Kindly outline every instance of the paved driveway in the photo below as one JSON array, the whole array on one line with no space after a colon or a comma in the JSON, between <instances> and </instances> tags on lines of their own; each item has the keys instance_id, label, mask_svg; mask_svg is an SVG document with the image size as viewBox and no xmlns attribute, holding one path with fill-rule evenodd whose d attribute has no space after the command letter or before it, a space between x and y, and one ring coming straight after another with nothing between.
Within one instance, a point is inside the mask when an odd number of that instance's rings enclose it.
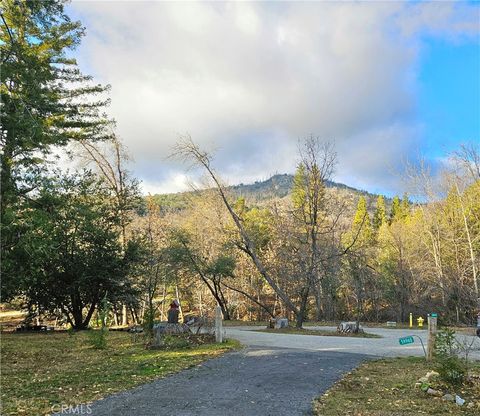
<instances>
[{"instance_id":1,"label":"paved driveway","mask_svg":"<svg viewBox=\"0 0 480 416\"><path fill-rule=\"evenodd\" d=\"M227 336L237 339L245 345L252 346L289 348L307 351L339 352L359 354L380 357L409 356L420 356L424 354L419 338L421 338L426 348L427 340L427 330L422 330L366 328L367 332L382 336L382 338L367 338L302 335L265 333L254 331L261 327L244 326L246 327L226 327ZM403 346L399 345L398 338L414 335L415 343ZM473 340L480 348L480 337L458 335L458 340ZM336 327L308 327L308 329L318 329L335 331ZM480 352L478 349L471 354L472 358L480 359Z\"/></svg>"},{"instance_id":2,"label":"paved driveway","mask_svg":"<svg viewBox=\"0 0 480 416\"><path fill-rule=\"evenodd\" d=\"M325 391L346 372L350 371L366 359L385 356L422 355L423 351L418 338L411 346L400 346L397 338L413 334L419 336L426 342L426 331L375 329L367 330L384 337L377 339L278 334L255 332L256 327L227 327L227 336L240 340L246 347L242 350L230 353L174 375L143 385L131 390L110 396L91 405L91 416L119 416L260 416L296 416L311 414L311 401ZM320 327L334 331L334 327ZM475 357L480 359L480 354L476 351Z\"/></svg>"},{"instance_id":3,"label":"paved driveway","mask_svg":"<svg viewBox=\"0 0 480 416\"><path fill-rule=\"evenodd\" d=\"M366 357L359 354L348 354L340 352L319 352L296 349L250 347L243 350L227 354L219 358L207 361L201 365L125 392L113 395L92 405L90 414L94 416L148 416L152 415L179 416L282 416L311 415L311 402L331 386L344 373L353 369Z\"/></svg>"}]
</instances>

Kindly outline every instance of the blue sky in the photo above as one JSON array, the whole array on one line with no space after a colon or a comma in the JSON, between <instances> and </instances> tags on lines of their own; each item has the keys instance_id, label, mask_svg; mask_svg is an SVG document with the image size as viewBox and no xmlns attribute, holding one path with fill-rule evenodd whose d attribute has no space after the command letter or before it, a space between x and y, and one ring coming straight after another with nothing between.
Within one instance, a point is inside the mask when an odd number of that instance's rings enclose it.
<instances>
[{"instance_id":1,"label":"blue sky","mask_svg":"<svg viewBox=\"0 0 480 416\"><path fill-rule=\"evenodd\" d=\"M324 140L335 140L339 161L334 179L359 188L388 194L403 193L405 187L400 177L406 161L413 161L421 155L436 166L461 143L480 141L480 2L237 2L233 3L193 2L74 1L69 8L72 17L80 19L87 28L87 35L76 55L83 70L94 75L98 81L112 85L110 114L117 120L117 132L136 160L131 169L143 182L144 192L175 192L187 189L189 181L199 179L180 163L167 158L180 135L188 134L206 150L215 150L217 169L229 184L266 179L275 173L293 172L297 163L296 152L299 139L313 134Z\"/></svg>"},{"instance_id":2,"label":"blue sky","mask_svg":"<svg viewBox=\"0 0 480 416\"><path fill-rule=\"evenodd\" d=\"M418 105L418 117L424 125L424 150L427 156L434 157L441 157L446 153L456 149L460 144L469 141L480 141L480 45L477 38L460 44L432 38L427 40L424 53L420 61L420 65Z\"/></svg>"}]
</instances>

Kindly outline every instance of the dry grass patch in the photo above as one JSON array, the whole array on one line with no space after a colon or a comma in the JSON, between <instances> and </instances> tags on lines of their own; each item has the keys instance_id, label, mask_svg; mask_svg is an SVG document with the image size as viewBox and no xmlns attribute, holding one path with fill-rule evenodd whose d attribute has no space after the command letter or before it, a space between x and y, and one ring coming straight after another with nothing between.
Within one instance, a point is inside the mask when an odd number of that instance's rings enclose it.
<instances>
[{"instance_id":1,"label":"dry grass patch","mask_svg":"<svg viewBox=\"0 0 480 416\"><path fill-rule=\"evenodd\" d=\"M40 415L49 414L54 404L68 404L75 405L99 399L111 393L127 389L156 378L168 375L198 364L205 360L216 356L239 345L235 340L222 344L211 344L165 350L146 350L142 342L133 342L130 334L123 332L109 332L107 349L103 350L95 350L89 345L87 332L82 332L71 335L65 332L40 334L2 334L1 353L2 383L1 387L2 407L2 415Z\"/></svg>"},{"instance_id":2,"label":"dry grass patch","mask_svg":"<svg viewBox=\"0 0 480 416\"><path fill-rule=\"evenodd\" d=\"M365 362L357 369L348 374L331 388L328 392L313 403L314 415L321 416L353 415L358 416L436 415L464 415L472 416L480 414L480 386L478 382L465 384L462 388L449 390L452 394L456 393L469 402L473 400L475 404L475 408L460 407L453 403L444 401L439 397L434 397L414 387L416 381L434 367L426 362L423 358L411 357L401 358L385 359ZM480 373L480 363L475 363L473 372Z\"/></svg>"},{"instance_id":3,"label":"dry grass patch","mask_svg":"<svg viewBox=\"0 0 480 416\"><path fill-rule=\"evenodd\" d=\"M279 334L284 334L307 335L323 336L346 337L369 338L383 338L379 335L365 332L361 333L344 333L328 330L315 330L302 328L289 327L285 328L281 328L277 329L267 328L255 330L253 331L257 332L261 332Z\"/></svg>"}]
</instances>

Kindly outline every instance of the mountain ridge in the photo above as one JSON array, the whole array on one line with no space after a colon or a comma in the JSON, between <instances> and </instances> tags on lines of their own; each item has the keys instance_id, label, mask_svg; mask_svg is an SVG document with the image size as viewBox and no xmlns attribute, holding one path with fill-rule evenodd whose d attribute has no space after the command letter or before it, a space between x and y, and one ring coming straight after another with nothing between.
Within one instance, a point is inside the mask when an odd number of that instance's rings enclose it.
<instances>
[{"instance_id":1,"label":"mountain ridge","mask_svg":"<svg viewBox=\"0 0 480 416\"><path fill-rule=\"evenodd\" d=\"M284 198L290 194L293 184L294 174L275 174L263 181L256 181L250 184L239 183L241 184L227 186L227 190L237 198L243 197L250 201L257 203L275 198ZM163 209L181 210L187 207L188 197L195 193L203 191L186 191L168 194L155 194L151 196L156 203ZM367 200L368 204L372 205L380 194L371 193L367 191L358 189L345 184L332 181L326 181L327 188L335 189L350 195L352 197L357 197L364 196ZM384 196L387 204L391 198Z\"/></svg>"}]
</instances>

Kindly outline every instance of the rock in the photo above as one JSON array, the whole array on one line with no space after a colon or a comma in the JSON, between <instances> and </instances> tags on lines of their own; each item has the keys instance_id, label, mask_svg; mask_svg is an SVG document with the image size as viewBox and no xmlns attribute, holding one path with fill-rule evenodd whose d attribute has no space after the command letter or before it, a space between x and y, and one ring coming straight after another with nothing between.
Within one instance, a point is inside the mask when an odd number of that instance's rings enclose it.
<instances>
[{"instance_id":1,"label":"rock","mask_svg":"<svg viewBox=\"0 0 480 416\"><path fill-rule=\"evenodd\" d=\"M275 322L275 329L288 328L288 319L286 318L277 318Z\"/></svg>"},{"instance_id":2,"label":"rock","mask_svg":"<svg viewBox=\"0 0 480 416\"><path fill-rule=\"evenodd\" d=\"M457 405L462 406L465 404L465 400L464 399L457 395L455 395L455 401Z\"/></svg>"},{"instance_id":3,"label":"rock","mask_svg":"<svg viewBox=\"0 0 480 416\"><path fill-rule=\"evenodd\" d=\"M451 402L455 401L455 399L453 395L447 393L443 396L442 397L443 400L447 401L451 401Z\"/></svg>"},{"instance_id":4,"label":"rock","mask_svg":"<svg viewBox=\"0 0 480 416\"><path fill-rule=\"evenodd\" d=\"M439 373L435 371L431 371L427 373L425 377L426 377L428 381L429 380L432 378L438 377L439 375Z\"/></svg>"},{"instance_id":5,"label":"rock","mask_svg":"<svg viewBox=\"0 0 480 416\"><path fill-rule=\"evenodd\" d=\"M442 396L442 392L431 388L428 388L426 392L427 392L427 394L433 395L438 397Z\"/></svg>"},{"instance_id":6,"label":"rock","mask_svg":"<svg viewBox=\"0 0 480 416\"><path fill-rule=\"evenodd\" d=\"M467 406L467 408L471 409L472 408L474 407L474 402L469 402Z\"/></svg>"},{"instance_id":7,"label":"rock","mask_svg":"<svg viewBox=\"0 0 480 416\"><path fill-rule=\"evenodd\" d=\"M350 333L363 333L364 331L361 325L359 325L357 330L357 326L356 322L342 322L338 325L337 330L337 332Z\"/></svg>"}]
</instances>

